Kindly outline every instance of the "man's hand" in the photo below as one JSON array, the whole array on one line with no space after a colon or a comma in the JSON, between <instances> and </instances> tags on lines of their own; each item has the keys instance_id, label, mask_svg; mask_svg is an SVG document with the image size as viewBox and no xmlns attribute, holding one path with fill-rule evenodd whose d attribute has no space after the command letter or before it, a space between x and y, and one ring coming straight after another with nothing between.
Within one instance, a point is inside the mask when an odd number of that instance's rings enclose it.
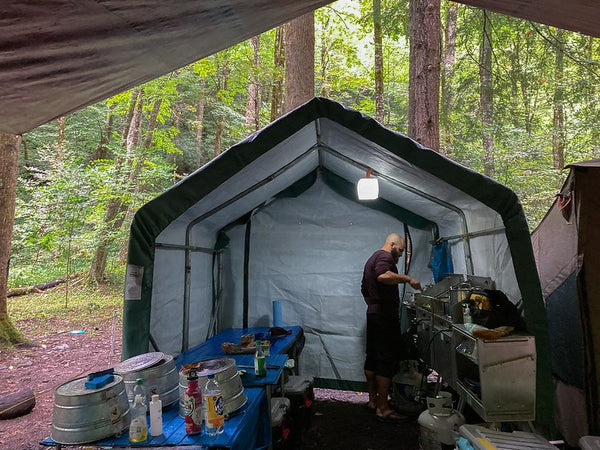
<instances>
[{"instance_id":1,"label":"man's hand","mask_svg":"<svg viewBox=\"0 0 600 450\"><path fill-rule=\"evenodd\" d=\"M417 280L413 278L411 278L409 282L410 286L414 289L418 290L422 290L421 284L420 284L419 280Z\"/></svg>"}]
</instances>

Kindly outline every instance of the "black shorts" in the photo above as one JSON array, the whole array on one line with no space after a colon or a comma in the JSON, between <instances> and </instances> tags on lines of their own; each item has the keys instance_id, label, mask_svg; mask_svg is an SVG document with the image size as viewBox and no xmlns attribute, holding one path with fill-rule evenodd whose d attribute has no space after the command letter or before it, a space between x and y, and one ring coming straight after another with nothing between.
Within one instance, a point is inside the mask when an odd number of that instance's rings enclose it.
<instances>
[{"instance_id":1,"label":"black shorts","mask_svg":"<svg viewBox=\"0 0 600 450\"><path fill-rule=\"evenodd\" d=\"M367 314L367 334L366 357L364 367L365 370L373 371L377 375L390 378L395 374L398 361L400 338L400 326L398 318L393 315L383 314Z\"/></svg>"}]
</instances>

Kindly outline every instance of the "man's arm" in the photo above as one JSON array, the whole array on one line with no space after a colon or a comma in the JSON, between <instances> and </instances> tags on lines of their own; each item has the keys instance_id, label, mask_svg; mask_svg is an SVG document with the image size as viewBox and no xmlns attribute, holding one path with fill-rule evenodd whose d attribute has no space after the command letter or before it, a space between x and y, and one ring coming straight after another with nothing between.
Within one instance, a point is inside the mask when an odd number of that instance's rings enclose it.
<instances>
[{"instance_id":1,"label":"man's arm","mask_svg":"<svg viewBox=\"0 0 600 450\"><path fill-rule=\"evenodd\" d=\"M422 289L419 281L407 275L402 274L398 274L388 270L388 271L378 276L378 281L384 284L391 285L403 283L407 283L415 289Z\"/></svg>"}]
</instances>

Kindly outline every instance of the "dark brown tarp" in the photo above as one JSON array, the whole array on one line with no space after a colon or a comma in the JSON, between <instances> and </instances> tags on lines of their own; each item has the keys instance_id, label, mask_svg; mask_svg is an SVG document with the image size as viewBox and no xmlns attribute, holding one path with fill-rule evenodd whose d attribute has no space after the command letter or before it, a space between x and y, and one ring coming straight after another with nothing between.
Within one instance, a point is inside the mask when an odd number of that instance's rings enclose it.
<instances>
[{"instance_id":1,"label":"dark brown tarp","mask_svg":"<svg viewBox=\"0 0 600 450\"><path fill-rule=\"evenodd\" d=\"M585 434L600 434L600 225L600 160L592 160L568 166L571 170L555 202L532 235L532 244L548 317L548 328L552 357L552 371L555 379L556 397L556 415L559 428L569 445L576 446L579 438Z\"/></svg>"},{"instance_id":2,"label":"dark brown tarp","mask_svg":"<svg viewBox=\"0 0 600 450\"><path fill-rule=\"evenodd\" d=\"M61 116L163 75L263 32L326 4L332 0L179 0L175 1L155 0L17 0L0 2L0 133L19 134Z\"/></svg>"},{"instance_id":3,"label":"dark brown tarp","mask_svg":"<svg viewBox=\"0 0 600 450\"><path fill-rule=\"evenodd\" d=\"M330 0L223 0L13 0L0 3L0 133L20 134L56 118L158 77L263 32L331 2ZM594 0L460 0L463 3L600 37L600 3Z\"/></svg>"}]
</instances>

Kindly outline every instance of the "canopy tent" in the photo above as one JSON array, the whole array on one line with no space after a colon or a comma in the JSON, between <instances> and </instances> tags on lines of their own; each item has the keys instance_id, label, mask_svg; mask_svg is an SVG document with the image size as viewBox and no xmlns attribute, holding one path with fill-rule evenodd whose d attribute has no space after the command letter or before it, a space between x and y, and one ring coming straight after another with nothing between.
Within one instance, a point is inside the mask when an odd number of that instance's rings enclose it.
<instances>
[{"instance_id":1,"label":"canopy tent","mask_svg":"<svg viewBox=\"0 0 600 450\"><path fill-rule=\"evenodd\" d=\"M327 4L332 0L180 0L173 2L158 0L11 0L0 4L0 115L0 133L21 134L47 122L170 72ZM463 3L576 31L599 37L600 4L587 0L461 0Z\"/></svg>"},{"instance_id":2,"label":"canopy tent","mask_svg":"<svg viewBox=\"0 0 600 450\"><path fill-rule=\"evenodd\" d=\"M535 336L537 348L537 421L551 422L552 404L546 319L525 217L515 193L497 182L452 161L365 116L327 99L315 98L230 149L138 210L131 227L124 309L123 359L154 349L175 355L206 340L215 332L228 327L271 326L272 300L281 300L285 324L302 326L307 340L299 363L303 373L313 375L322 386L352 387L363 381L362 364L364 351L365 305L359 290L363 264L391 231L407 235L411 244L409 273L425 284L432 284L431 256L433 243L447 242L455 272L491 277L515 304L522 301L528 330ZM358 201L355 185L369 168L380 184L380 200Z\"/></svg>"},{"instance_id":3,"label":"canopy tent","mask_svg":"<svg viewBox=\"0 0 600 450\"><path fill-rule=\"evenodd\" d=\"M569 165L570 172L556 200L541 223L532 234L533 248L547 311L549 334L551 346L552 372L555 379L556 414L561 431L570 445L576 446L581 436L600 433L600 359L598 355L600 343L600 280L597 276L600 272L600 231L598 225L600 221L600 159Z\"/></svg>"}]
</instances>

